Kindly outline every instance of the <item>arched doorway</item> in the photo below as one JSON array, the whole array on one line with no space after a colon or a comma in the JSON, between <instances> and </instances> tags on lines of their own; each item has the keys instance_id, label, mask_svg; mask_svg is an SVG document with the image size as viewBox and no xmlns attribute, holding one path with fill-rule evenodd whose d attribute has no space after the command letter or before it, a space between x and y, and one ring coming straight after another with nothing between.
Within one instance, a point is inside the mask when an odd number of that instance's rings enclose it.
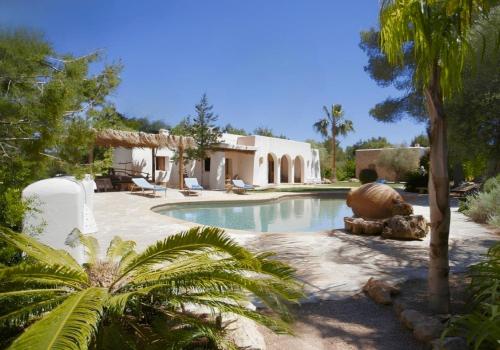
<instances>
[{"instance_id":1,"label":"arched doorway","mask_svg":"<svg viewBox=\"0 0 500 350\"><path fill-rule=\"evenodd\" d=\"M284 155L281 157L280 168L281 175L280 177L281 183L290 183L291 181L291 164L290 159L288 155Z\"/></svg>"},{"instance_id":2,"label":"arched doorway","mask_svg":"<svg viewBox=\"0 0 500 350\"><path fill-rule=\"evenodd\" d=\"M276 158L273 154L269 153L267 157L268 169L268 184L271 184L276 183L277 163Z\"/></svg>"},{"instance_id":3,"label":"arched doorway","mask_svg":"<svg viewBox=\"0 0 500 350\"><path fill-rule=\"evenodd\" d=\"M296 156L294 162L294 183L303 183L304 181L304 171L303 160L300 156Z\"/></svg>"}]
</instances>

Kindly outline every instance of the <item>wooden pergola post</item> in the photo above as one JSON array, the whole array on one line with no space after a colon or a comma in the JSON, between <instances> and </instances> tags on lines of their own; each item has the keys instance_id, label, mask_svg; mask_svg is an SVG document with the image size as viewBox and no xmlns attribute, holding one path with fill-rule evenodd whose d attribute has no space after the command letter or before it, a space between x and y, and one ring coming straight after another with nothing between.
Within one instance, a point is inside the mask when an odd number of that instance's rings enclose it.
<instances>
[{"instance_id":1,"label":"wooden pergola post","mask_svg":"<svg viewBox=\"0 0 500 350\"><path fill-rule=\"evenodd\" d=\"M183 181L184 169L184 146L182 142L182 136L181 138L178 147L178 151L179 155L178 159L179 163L178 170L179 168L179 189L182 190L183 190L183 186L184 180Z\"/></svg>"},{"instance_id":2,"label":"wooden pergola post","mask_svg":"<svg viewBox=\"0 0 500 350\"><path fill-rule=\"evenodd\" d=\"M155 183L155 179L156 163L156 148L151 148L152 154L152 182Z\"/></svg>"}]
</instances>

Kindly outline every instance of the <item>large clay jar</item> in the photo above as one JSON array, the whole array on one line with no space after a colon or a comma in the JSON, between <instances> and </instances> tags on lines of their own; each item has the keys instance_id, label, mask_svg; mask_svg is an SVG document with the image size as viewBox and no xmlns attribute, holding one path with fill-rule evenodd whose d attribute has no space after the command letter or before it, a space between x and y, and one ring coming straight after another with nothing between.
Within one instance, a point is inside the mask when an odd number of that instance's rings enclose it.
<instances>
[{"instance_id":1,"label":"large clay jar","mask_svg":"<svg viewBox=\"0 0 500 350\"><path fill-rule=\"evenodd\" d=\"M396 214L410 215L412 212L412 208L409 204L405 203L403 198L399 193L389 186L387 185L376 183L368 183L350 191L347 197L347 205L352 208L353 211L356 216L367 219L381 219L388 218Z\"/></svg>"}]
</instances>

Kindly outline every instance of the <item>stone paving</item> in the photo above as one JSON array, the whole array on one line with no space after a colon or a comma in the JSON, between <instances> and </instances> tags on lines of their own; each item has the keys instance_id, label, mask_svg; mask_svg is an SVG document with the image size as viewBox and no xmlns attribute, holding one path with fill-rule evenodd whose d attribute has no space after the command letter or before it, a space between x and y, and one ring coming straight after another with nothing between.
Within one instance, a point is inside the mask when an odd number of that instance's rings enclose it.
<instances>
[{"instance_id":1,"label":"stone paving","mask_svg":"<svg viewBox=\"0 0 500 350\"><path fill-rule=\"evenodd\" d=\"M424 241L401 241L385 240L378 237L367 237L347 234L340 230L311 233L267 233L227 230L228 234L240 243L254 250L275 251L279 258L286 261L297 269L298 276L305 285L310 301L321 300L335 300L354 295L360 291L363 284L371 277L378 277L397 282L416 277L425 277L427 270L429 235ZM104 252L109 242L115 235L137 242L139 250L155 241L197 225L156 213L150 209L163 204L208 201L232 201L267 200L298 194L272 192L241 195L216 191L205 191L199 196L186 197L175 189L168 189L166 198L162 195L156 198L124 192L97 193L94 198L94 210L99 231L96 235ZM457 211L457 207L452 205L450 244L450 263L452 271L462 271L472 263L476 262L496 240L500 240L500 236L484 226L474 223ZM415 212L429 218L429 211L426 195L409 195L407 200L413 203Z\"/></svg>"}]
</instances>

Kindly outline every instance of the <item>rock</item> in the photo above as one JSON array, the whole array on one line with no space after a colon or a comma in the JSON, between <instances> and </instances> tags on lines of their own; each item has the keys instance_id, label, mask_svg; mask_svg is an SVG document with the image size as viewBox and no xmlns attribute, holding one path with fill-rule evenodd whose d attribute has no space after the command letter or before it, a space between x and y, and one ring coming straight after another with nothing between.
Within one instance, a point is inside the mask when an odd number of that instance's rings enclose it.
<instances>
[{"instance_id":1,"label":"rock","mask_svg":"<svg viewBox=\"0 0 500 350\"><path fill-rule=\"evenodd\" d=\"M234 342L238 349L255 350L266 350L266 344L264 338L262 334L259 330L255 322L251 320L241 316L231 315L228 320L228 315L225 316L229 324L227 328L227 338Z\"/></svg>"},{"instance_id":2,"label":"rock","mask_svg":"<svg viewBox=\"0 0 500 350\"><path fill-rule=\"evenodd\" d=\"M347 197L347 205L352 208L353 211L356 216L367 219L381 219L388 218L396 214L412 215L413 211L412 205L404 202L403 197L396 191L394 189L387 185L376 183L368 183L350 191Z\"/></svg>"},{"instance_id":3,"label":"rock","mask_svg":"<svg viewBox=\"0 0 500 350\"><path fill-rule=\"evenodd\" d=\"M400 290L397 288L385 282L371 278L370 278L363 288L363 291L368 294L369 297L377 303L385 305L388 305L392 303L392 299L391 296L398 294Z\"/></svg>"},{"instance_id":4,"label":"rock","mask_svg":"<svg viewBox=\"0 0 500 350\"><path fill-rule=\"evenodd\" d=\"M419 215L405 216L397 215L386 220L385 221L385 226L382 232L382 237L385 238L395 239L410 240L422 240L427 235L429 228L426 220L423 216Z\"/></svg>"},{"instance_id":5,"label":"rock","mask_svg":"<svg viewBox=\"0 0 500 350\"><path fill-rule=\"evenodd\" d=\"M359 218L344 217L345 230L351 233L365 235L379 235L383 232L384 225L383 221L370 220L366 220Z\"/></svg>"},{"instance_id":6,"label":"rock","mask_svg":"<svg viewBox=\"0 0 500 350\"><path fill-rule=\"evenodd\" d=\"M401 320L404 325L411 330L414 329L415 325L423 321L427 318L427 316L418 311L411 309L406 309L401 312L400 317Z\"/></svg>"},{"instance_id":7,"label":"rock","mask_svg":"<svg viewBox=\"0 0 500 350\"><path fill-rule=\"evenodd\" d=\"M414 325L413 334L415 338L419 341L424 342L429 342L440 337L444 329L444 325L436 318L432 317L425 317L425 319L419 322Z\"/></svg>"},{"instance_id":8,"label":"rock","mask_svg":"<svg viewBox=\"0 0 500 350\"><path fill-rule=\"evenodd\" d=\"M407 305L403 302L400 300L396 300L393 302L394 308L394 309L398 317L400 317L401 313L407 308Z\"/></svg>"},{"instance_id":9,"label":"rock","mask_svg":"<svg viewBox=\"0 0 500 350\"><path fill-rule=\"evenodd\" d=\"M442 340L441 339L437 339L431 342L432 348L432 350L467 350L469 349L467 343L465 339L460 337L447 337Z\"/></svg>"},{"instance_id":10,"label":"rock","mask_svg":"<svg viewBox=\"0 0 500 350\"><path fill-rule=\"evenodd\" d=\"M408 216L413 214L413 208L410 203L396 201L393 206L392 209L392 214L393 216L398 215Z\"/></svg>"}]
</instances>

